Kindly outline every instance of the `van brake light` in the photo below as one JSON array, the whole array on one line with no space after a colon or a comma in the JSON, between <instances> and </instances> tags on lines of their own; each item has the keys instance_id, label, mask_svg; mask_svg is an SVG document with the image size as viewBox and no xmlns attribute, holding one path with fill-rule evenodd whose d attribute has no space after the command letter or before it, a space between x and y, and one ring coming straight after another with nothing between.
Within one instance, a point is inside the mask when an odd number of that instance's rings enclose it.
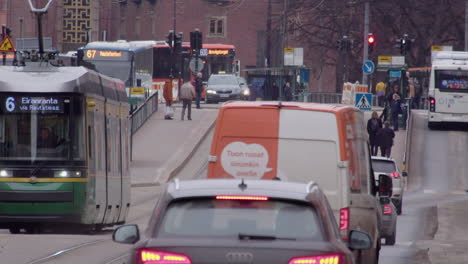
<instances>
[{"instance_id":1,"label":"van brake light","mask_svg":"<svg viewBox=\"0 0 468 264\"><path fill-rule=\"evenodd\" d=\"M292 259L287 263L290 264L320 264L324 263L331 264L340 264L344 262L341 262L341 258L342 259L340 255L336 254L331 254L333 255L323 255L311 256L297 257Z\"/></svg>"},{"instance_id":2,"label":"van brake light","mask_svg":"<svg viewBox=\"0 0 468 264\"><path fill-rule=\"evenodd\" d=\"M137 263L140 264L190 264L192 263L188 256L187 256L180 254L175 253L158 251L149 249L140 249L137 256Z\"/></svg>"}]
</instances>

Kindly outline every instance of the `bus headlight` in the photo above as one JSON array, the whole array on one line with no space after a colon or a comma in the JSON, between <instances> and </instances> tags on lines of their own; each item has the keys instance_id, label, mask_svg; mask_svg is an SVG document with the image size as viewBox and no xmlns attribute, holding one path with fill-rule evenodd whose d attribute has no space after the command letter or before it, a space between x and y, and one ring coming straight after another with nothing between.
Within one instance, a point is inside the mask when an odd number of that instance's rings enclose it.
<instances>
[{"instance_id":1,"label":"bus headlight","mask_svg":"<svg viewBox=\"0 0 468 264\"><path fill-rule=\"evenodd\" d=\"M0 169L0 177L13 177L13 172L9 170L2 169L1 171Z\"/></svg>"},{"instance_id":2,"label":"bus headlight","mask_svg":"<svg viewBox=\"0 0 468 264\"><path fill-rule=\"evenodd\" d=\"M207 93L210 94L216 94L218 93L214 90L207 90Z\"/></svg>"},{"instance_id":3,"label":"bus headlight","mask_svg":"<svg viewBox=\"0 0 468 264\"><path fill-rule=\"evenodd\" d=\"M82 177L82 172L80 171L72 171L64 170L60 170L58 171L54 171L54 177L66 178L69 177Z\"/></svg>"}]
</instances>

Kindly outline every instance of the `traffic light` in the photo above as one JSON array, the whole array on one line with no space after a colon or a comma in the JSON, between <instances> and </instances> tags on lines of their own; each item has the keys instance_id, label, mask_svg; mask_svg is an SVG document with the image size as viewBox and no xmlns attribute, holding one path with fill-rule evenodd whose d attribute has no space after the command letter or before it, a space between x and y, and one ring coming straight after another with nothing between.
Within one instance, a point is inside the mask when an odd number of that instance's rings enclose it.
<instances>
[{"instance_id":1,"label":"traffic light","mask_svg":"<svg viewBox=\"0 0 468 264\"><path fill-rule=\"evenodd\" d=\"M182 39L183 33L181 32L179 32L179 34L174 35L174 52L179 54L180 53L182 52Z\"/></svg>"},{"instance_id":2,"label":"traffic light","mask_svg":"<svg viewBox=\"0 0 468 264\"><path fill-rule=\"evenodd\" d=\"M349 51L351 48L353 44L353 40L348 38L346 35L342 37L342 39L337 41L337 45L339 50L344 51Z\"/></svg>"},{"instance_id":3,"label":"traffic light","mask_svg":"<svg viewBox=\"0 0 468 264\"><path fill-rule=\"evenodd\" d=\"M173 47L174 39L174 33L173 31L169 31L168 35L167 36L166 42L169 46L171 48Z\"/></svg>"},{"instance_id":4,"label":"traffic light","mask_svg":"<svg viewBox=\"0 0 468 264\"><path fill-rule=\"evenodd\" d=\"M372 52L375 46L376 40L373 34L374 33L369 33L367 39L367 41L369 53L373 53Z\"/></svg>"},{"instance_id":5,"label":"traffic light","mask_svg":"<svg viewBox=\"0 0 468 264\"><path fill-rule=\"evenodd\" d=\"M190 45L192 50L198 50L202 49L202 41L203 43L202 37L202 33L197 29L196 28L194 32L190 32Z\"/></svg>"},{"instance_id":6,"label":"traffic light","mask_svg":"<svg viewBox=\"0 0 468 264\"><path fill-rule=\"evenodd\" d=\"M401 55L405 55L411 50L412 44L414 41L414 39L410 39L408 35L406 34L404 34L402 38L397 40L398 45L399 45Z\"/></svg>"}]
</instances>

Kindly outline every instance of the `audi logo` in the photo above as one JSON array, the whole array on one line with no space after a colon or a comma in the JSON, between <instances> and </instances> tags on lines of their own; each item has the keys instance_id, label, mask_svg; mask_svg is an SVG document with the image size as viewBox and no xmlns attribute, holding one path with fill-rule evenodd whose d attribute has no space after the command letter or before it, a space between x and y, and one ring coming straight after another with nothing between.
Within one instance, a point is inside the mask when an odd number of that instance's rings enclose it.
<instances>
[{"instance_id":1,"label":"audi logo","mask_svg":"<svg viewBox=\"0 0 468 264\"><path fill-rule=\"evenodd\" d=\"M253 255L252 253L244 252L231 252L226 254L226 258L228 263L231 264L249 264L253 263Z\"/></svg>"}]
</instances>

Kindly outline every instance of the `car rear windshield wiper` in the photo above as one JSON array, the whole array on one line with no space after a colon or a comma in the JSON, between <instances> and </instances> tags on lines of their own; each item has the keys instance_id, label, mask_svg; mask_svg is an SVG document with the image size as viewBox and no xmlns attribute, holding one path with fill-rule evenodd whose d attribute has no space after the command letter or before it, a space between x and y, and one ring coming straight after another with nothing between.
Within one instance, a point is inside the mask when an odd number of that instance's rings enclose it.
<instances>
[{"instance_id":1,"label":"car rear windshield wiper","mask_svg":"<svg viewBox=\"0 0 468 264\"><path fill-rule=\"evenodd\" d=\"M277 237L276 236L268 235L251 234L239 233L238 235L239 239L246 240L291 240L293 241L297 239L295 238Z\"/></svg>"}]
</instances>

